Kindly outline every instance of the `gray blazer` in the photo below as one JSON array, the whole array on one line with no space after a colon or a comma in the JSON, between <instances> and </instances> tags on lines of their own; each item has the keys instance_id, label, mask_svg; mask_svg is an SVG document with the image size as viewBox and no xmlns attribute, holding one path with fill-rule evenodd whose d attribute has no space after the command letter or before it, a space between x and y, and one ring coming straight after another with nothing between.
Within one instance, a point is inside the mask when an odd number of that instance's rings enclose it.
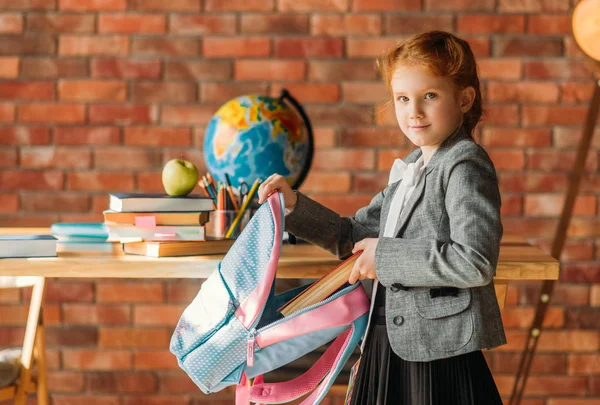
<instances>
[{"instance_id":1,"label":"gray blazer","mask_svg":"<svg viewBox=\"0 0 600 405\"><path fill-rule=\"evenodd\" d=\"M446 140L433 155L398 220L393 238L382 237L392 197L402 180L391 184L373 198L369 205L358 210L353 218L343 217L299 192L296 207L285 219L285 230L323 248L343 259L349 257L355 243L365 238L379 238L375 256L376 275L386 289L386 324L391 347L398 356L409 361L428 361L457 355L481 349L489 349L506 343L500 312L493 284L503 229L500 217L501 201L495 169L488 155L462 128ZM421 156L421 149L416 149L403 160L411 164Z\"/></svg>"}]
</instances>

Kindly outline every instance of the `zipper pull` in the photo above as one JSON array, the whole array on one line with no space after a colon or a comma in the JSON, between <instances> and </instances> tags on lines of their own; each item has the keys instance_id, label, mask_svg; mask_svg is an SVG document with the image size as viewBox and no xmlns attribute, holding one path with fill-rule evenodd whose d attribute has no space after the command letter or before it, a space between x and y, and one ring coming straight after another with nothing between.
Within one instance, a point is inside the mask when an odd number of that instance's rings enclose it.
<instances>
[{"instance_id":1,"label":"zipper pull","mask_svg":"<svg viewBox=\"0 0 600 405\"><path fill-rule=\"evenodd\" d=\"M247 346L247 366L251 368L254 364L254 348L255 340L254 336L252 336L248 339Z\"/></svg>"}]
</instances>

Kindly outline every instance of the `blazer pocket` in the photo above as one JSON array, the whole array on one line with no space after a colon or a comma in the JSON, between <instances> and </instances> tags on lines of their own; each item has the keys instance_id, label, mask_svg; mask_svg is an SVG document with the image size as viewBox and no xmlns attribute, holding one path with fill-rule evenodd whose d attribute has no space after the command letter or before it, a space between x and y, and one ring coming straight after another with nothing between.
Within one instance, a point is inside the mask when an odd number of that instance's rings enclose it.
<instances>
[{"instance_id":1,"label":"blazer pocket","mask_svg":"<svg viewBox=\"0 0 600 405\"><path fill-rule=\"evenodd\" d=\"M414 292L413 297L415 307L419 316L419 336L422 344L430 350L438 352L450 352L459 350L469 342L473 333L473 320L469 309L472 297L471 289L459 289L457 296L442 296L434 298L430 297L429 288Z\"/></svg>"}]
</instances>

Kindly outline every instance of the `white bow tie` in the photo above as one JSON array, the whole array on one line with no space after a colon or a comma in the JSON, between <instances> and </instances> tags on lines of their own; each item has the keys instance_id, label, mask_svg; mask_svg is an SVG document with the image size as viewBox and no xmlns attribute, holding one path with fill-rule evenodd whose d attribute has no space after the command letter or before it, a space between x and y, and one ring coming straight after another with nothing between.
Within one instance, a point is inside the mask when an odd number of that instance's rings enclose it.
<instances>
[{"instance_id":1,"label":"white bow tie","mask_svg":"<svg viewBox=\"0 0 600 405\"><path fill-rule=\"evenodd\" d=\"M407 185L408 187L412 186L416 177L417 173L416 169L420 164L420 159L413 163L407 164L401 159L395 159L389 175L388 185L398 181L402 179L408 183Z\"/></svg>"}]
</instances>

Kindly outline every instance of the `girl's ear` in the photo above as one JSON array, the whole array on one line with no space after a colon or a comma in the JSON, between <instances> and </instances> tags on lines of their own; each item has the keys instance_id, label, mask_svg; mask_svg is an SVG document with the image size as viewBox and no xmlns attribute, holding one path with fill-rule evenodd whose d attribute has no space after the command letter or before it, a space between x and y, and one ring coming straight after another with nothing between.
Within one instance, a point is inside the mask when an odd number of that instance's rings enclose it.
<instances>
[{"instance_id":1,"label":"girl's ear","mask_svg":"<svg viewBox=\"0 0 600 405\"><path fill-rule=\"evenodd\" d=\"M460 108L462 113L467 113L471 108L474 102L476 93L473 87L469 86L469 87L464 88L461 92L459 99L460 103Z\"/></svg>"}]
</instances>

